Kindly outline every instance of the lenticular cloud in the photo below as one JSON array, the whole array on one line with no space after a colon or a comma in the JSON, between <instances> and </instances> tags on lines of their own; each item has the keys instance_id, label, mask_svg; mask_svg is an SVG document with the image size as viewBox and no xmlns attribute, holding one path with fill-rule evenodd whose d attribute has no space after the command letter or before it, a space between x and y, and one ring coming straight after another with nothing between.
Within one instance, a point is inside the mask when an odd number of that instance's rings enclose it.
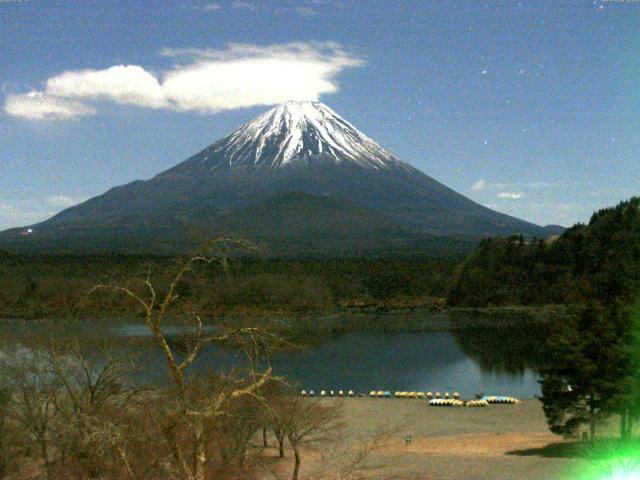
<instances>
[{"instance_id":1,"label":"lenticular cloud","mask_svg":"<svg viewBox=\"0 0 640 480\"><path fill-rule=\"evenodd\" d=\"M96 114L101 103L137 106L143 108L212 113L224 110L278 104L287 101L319 100L320 96L338 91L337 77L344 69L364 65L362 59L347 52L336 42L297 42L265 46L228 43L225 49L162 49L160 55L173 59L174 65L164 72L156 73L136 65L118 65L99 70L71 70L47 79L43 90L10 95L5 98L4 109L8 115L33 120L72 120Z\"/></svg>"}]
</instances>

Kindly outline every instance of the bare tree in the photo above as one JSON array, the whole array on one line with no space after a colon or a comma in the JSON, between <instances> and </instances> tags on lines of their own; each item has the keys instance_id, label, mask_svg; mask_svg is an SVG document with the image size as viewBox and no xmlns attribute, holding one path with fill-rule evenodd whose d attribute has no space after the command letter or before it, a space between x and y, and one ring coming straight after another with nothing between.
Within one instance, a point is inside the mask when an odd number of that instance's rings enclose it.
<instances>
[{"instance_id":1,"label":"bare tree","mask_svg":"<svg viewBox=\"0 0 640 480\"><path fill-rule=\"evenodd\" d=\"M245 396L230 404L225 415L211 425L211 435L218 439L218 448L220 452L223 468L236 466L243 470L250 466L256 460L249 447L250 442L262 424L262 411L260 407L261 400L252 396Z\"/></svg>"},{"instance_id":2,"label":"bare tree","mask_svg":"<svg viewBox=\"0 0 640 480\"><path fill-rule=\"evenodd\" d=\"M387 465L380 462L372 462L371 458L375 452L386 446L404 430L408 422L384 425L367 434L354 436L352 432L348 432L335 442L323 445L322 460L316 470L306 477L310 479L323 479L329 476L338 480L362 480L366 478L371 478L370 474L371 470L383 470ZM392 473L388 478L397 478ZM347 441L344 437L350 437Z\"/></svg>"},{"instance_id":3,"label":"bare tree","mask_svg":"<svg viewBox=\"0 0 640 480\"><path fill-rule=\"evenodd\" d=\"M8 451L10 446L11 439L9 438L8 418L12 400L12 389L8 386L2 386L0 389L0 478L4 478L7 472L10 461L10 455Z\"/></svg>"},{"instance_id":4,"label":"bare tree","mask_svg":"<svg viewBox=\"0 0 640 480\"><path fill-rule=\"evenodd\" d=\"M59 419L59 412L56 406L58 399L62 392L62 386L58 379L49 367L47 355L43 352L24 349L17 349L12 352L4 351L2 361L2 374L8 381L13 391L13 395L8 414L12 421L16 423L29 440L36 444L37 451L45 471L47 480L53 479L53 466L60 458L60 450L55 447L58 434L56 423Z\"/></svg>"},{"instance_id":5,"label":"bare tree","mask_svg":"<svg viewBox=\"0 0 640 480\"><path fill-rule=\"evenodd\" d=\"M184 261L164 294L159 295L148 274L144 282L146 293L137 292L128 286L116 285L97 285L94 290L105 289L131 297L142 309L145 323L164 355L174 393L164 401L165 412L163 428L164 436L172 453L172 460L170 474L184 480L204 480L207 461L207 429L215 421L225 416L233 402L248 396L258 397L262 386L273 377L271 365L261 370L256 357L268 351L267 347L276 337L259 328L248 328L226 329L221 326L211 335L205 335L202 318L196 313L190 314L189 321L195 332L185 346L185 352L176 352L162 328L167 319L171 307L179 297L177 291L188 276L195 273L197 264L218 264L226 273L229 263L229 255L233 248L254 248L245 241L218 238L207 243L200 253ZM233 387L220 389L213 395L196 395L198 389L189 388L192 377L186 373L204 348L214 343L242 348L247 353L248 363L246 377L241 381L232 382ZM192 439L187 445L180 439L185 437Z\"/></svg>"},{"instance_id":6,"label":"bare tree","mask_svg":"<svg viewBox=\"0 0 640 480\"><path fill-rule=\"evenodd\" d=\"M27 457L36 451L48 480L53 478L54 470L68 475L72 470L80 475L83 468L89 476L96 477L106 464L107 457L121 459L116 448L107 456L102 446L93 441L98 431L108 424L116 425L123 410L139 391L138 387L132 387L127 377L131 372L130 362L106 350L102 351L93 358L87 358L82 352L77 340L72 339L62 343L52 342L48 349L39 341L28 343L29 348L19 346L12 350L4 349L0 358L1 374L6 387L6 397L0 406L0 423L14 432L21 432L12 438L13 448L19 443L23 446L21 457Z\"/></svg>"},{"instance_id":7,"label":"bare tree","mask_svg":"<svg viewBox=\"0 0 640 480\"><path fill-rule=\"evenodd\" d=\"M49 349L50 362L52 370L59 380L64 390L67 404L61 406L63 411L69 417L74 414L93 414L111 406L121 409L126 407L131 400L142 393L144 389L136 385L133 381L133 376L138 368L133 357L115 351L110 342L101 341L92 350L93 355L87 356L76 337L60 342L52 342Z\"/></svg>"},{"instance_id":8,"label":"bare tree","mask_svg":"<svg viewBox=\"0 0 640 480\"><path fill-rule=\"evenodd\" d=\"M69 468L69 461L75 461L73 467L77 470L85 469L88 476L97 477L110 461L114 460L121 464L130 478L134 477L130 462L126 455L128 437L122 433L127 430L126 424L127 410L133 402L139 408L139 401L143 399L144 389L135 385L132 377L137 369L136 365L131 357L115 350L109 342L101 341L93 347L91 356L86 355L77 338L63 342L52 341L48 351L48 360L51 370L61 386L62 394L56 398L56 407L65 426L59 431L60 440L59 447L63 452L63 458Z\"/></svg>"},{"instance_id":9,"label":"bare tree","mask_svg":"<svg viewBox=\"0 0 640 480\"><path fill-rule=\"evenodd\" d=\"M342 405L338 400L330 403L317 400L290 395L276 395L269 405L269 416L272 427L279 442L281 456L283 456L283 433L286 437L294 453L294 469L292 475L292 480L298 480L301 463L302 447L306 445L318 444L329 440L330 436L343 428L345 424L341 421Z\"/></svg>"},{"instance_id":10,"label":"bare tree","mask_svg":"<svg viewBox=\"0 0 640 480\"><path fill-rule=\"evenodd\" d=\"M286 428L288 420L286 411L287 409L286 404L289 398L290 392L286 392L283 385L272 383L266 386L264 410L264 421L272 430L278 444L278 453L280 458L284 458L285 452L284 447L284 443L286 436ZM263 445L266 447L265 435L263 430Z\"/></svg>"}]
</instances>

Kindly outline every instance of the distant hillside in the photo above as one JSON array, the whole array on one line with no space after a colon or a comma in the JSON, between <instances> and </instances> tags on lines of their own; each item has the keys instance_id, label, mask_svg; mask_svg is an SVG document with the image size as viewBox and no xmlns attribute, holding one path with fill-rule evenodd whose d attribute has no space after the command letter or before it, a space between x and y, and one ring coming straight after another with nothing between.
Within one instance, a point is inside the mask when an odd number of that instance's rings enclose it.
<instances>
[{"instance_id":1,"label":"distant hillside","mask_svg":"<svg viewBox=\"0 0 640 480\"><path fill-rule=\"evenodd\" d=\"M381 214L357 205L345 199L314 195L302 192L289 192L256 199L251 203L225 213L204 207L185 213L177 213L173 222L167 224L162 217L152 214L142 217L130 216L126 223L134 226L124 228L118 224L102 224L92 221L70 223L61 228L42 227L47 234L26 238L22 236L4 239L3 244L10 251L19 253L44 252L59 254L76 254L113 253L138 254L150 251L158 255L172 255L196 250L207 239L217 236L233 236L252 239L260 248L260 255L285 257L378 256L460 256L472 250L480 239L472 237L444 237L425 234L398 225Z\"/></svg>"},{"instance_id":2,"label":"distant hillside","mask_svg":"<svg viewBox=\"0 0 640 480\"><path fill-rule=\"evenodd\" d=\"M542 227L487 208L456 192L390 153L323 104L315 102L288 102L262 114L190 158L146 181L136 181L116 188L63 211L42 223L0 232L0 247L20 251L92 253L103 252L162 253L190 251L208 236L222 234L247 237L289 255L334 255L397 250L402 253L417 246L433 245L438 251L444 243L458 248L462 237L467 244L485 236L520 234L526 237L544 237L561 232L561 227Z\"/></svg>"},{"instance_id":3,"label":"distant hillside","mask_svg":"<svg viewBox=\"0 0 640 480\"><path fill-rule=\"evenodd\" d=\"M450 305L470 306L550 304L595 302L608 303L615 301L626 303L632 302L640 290L640 198L635 197L614 207L603 209L593 214L588 225L578 224L565 231L560 237L550 242L541 241L530 242L517 235L507 238L483 240L463 264L455 282L450 291L448 301Z\"/></svg>"}]
</instances>

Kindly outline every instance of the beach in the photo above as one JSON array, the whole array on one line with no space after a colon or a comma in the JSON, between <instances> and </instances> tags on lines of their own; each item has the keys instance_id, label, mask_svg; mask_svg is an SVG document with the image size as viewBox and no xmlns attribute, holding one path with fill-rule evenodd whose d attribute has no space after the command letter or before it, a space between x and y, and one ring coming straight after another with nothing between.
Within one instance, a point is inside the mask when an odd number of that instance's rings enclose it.
<instances>
[{"instance_id":1,"label":"beach","mask_svg":"<svg viewBox=\"0 0 640 480\"><path fill-rule=\"evenodd\" d=\"M576 471L588 460L563 457L567 441L549 432L540 402L536 400L524 400L520 405L492 405L482 408L427 407L426 400L357 398L335 399L327 398L321 402L342 402L344 410L345 429L337 433L335 441L308 447L302 462L301 478L343 478L343 470L352 468L351 478L380 479L384 478L444 480L453 479L501 480L508 479L536 480L540 479L561 480L575 477L570 473ZM349 467L355 458L362 454L365 442L378 437L379 442L357 466ZM287 459L274 461L274 468L285 478L291 464L291 454L287 451ZM269 448L264 453L268 458L277 456L275 449Z\"/></svg>"}]
</instances>

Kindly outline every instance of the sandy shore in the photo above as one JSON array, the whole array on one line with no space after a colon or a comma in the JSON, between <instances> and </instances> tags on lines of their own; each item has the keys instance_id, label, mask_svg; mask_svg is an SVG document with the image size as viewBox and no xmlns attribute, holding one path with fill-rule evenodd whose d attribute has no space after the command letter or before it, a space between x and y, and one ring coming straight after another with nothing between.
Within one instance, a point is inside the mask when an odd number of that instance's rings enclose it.
<instances>
[{"instance_id":1,"label":"sandy shore","mask_svg":"<svg viewBox=\"0 0 640 480\"><path fill-rule=\"evenodd\" d=\"M359 454L361 444L382 432L387 432L386 438L358 467L352 478L443 479L485 479L562 480L572 478L571 472L579 468L584 460L568 458L553 453L562 448L563 439L549 432L540 403L535 400L526 400L518 406L494 405L484 408L463 408L427 407L425 401L413 400L356 398L342 400L347 427L333 446L324 445L323 449L326 459L321 459L319 451L308 451L302 465L302 478L339 478L337 472ZM278 468L285 478L290 466L291 455L287 452L290 459L280 460ZM275 456L275 450L269 449L264 454ZM411 443L407 445L406 438L411 435ZM324 402L337 401L325 398Z\"/></svg>"}]
</instances>

